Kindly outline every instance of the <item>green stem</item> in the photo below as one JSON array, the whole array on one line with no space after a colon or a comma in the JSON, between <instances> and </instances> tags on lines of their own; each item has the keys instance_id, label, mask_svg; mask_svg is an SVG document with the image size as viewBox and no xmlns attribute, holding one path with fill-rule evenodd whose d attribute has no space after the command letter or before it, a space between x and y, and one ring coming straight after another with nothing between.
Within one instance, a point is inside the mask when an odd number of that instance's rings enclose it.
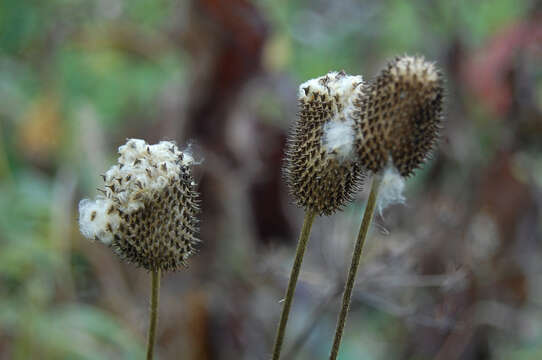
<instances>
[{"instance_id":1,"label":"green stem","mask_svg":"<svg viewBox=\"0 0 542 360\"><path fill-rule=\"evenodd\" d=\"M152 279L151 300L150 317L148 337L147 346L147 353L146 360L153 360L154 347L156 335L156 331L158 314L158 306L159 298L160 282L161 270L160 269L152 271Z\"/></svg>"},{"instance_id":2,"label":"green stem","mask_svg":"<svg viewBox=\"0 0 542 360\"><path fill-rule=\"evenodd\" d=\"M305 251L308 241L311 229L316 213L312 211L306 211L305 218L297 246L295 259L292 268L289 281L278 328L273 349L272 360L279 360L289 314L293 298Z\"/></svg>"},{"instance_id":3,"label":"green stem","mask_svg":"<svg viewBox=\"0 0 542 360\"><path fill-rule=\"evenodd\" d=\"M338 319L332 348L330 356L330 360L334 360L337 358L347 316L349 310L352 292L355 284L355 280L361 257L364 244L373 215L376 203L376 201L381 180L379 176L375 175L372 182L371 190L365 210L356 243L343 296L341 310Z\"/></svg>"}]
</instances>

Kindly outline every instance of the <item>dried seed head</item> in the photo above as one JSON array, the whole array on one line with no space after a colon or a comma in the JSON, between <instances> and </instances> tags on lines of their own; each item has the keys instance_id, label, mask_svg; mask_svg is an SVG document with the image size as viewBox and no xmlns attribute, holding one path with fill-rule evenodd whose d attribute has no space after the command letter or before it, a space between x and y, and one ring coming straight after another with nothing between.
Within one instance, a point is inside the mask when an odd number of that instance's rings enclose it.
<instances>
[{"instance_id":1,"label":"dried seed head","mask_svg":"<svg viewBox=\"0 0 542 360\"><path fill-rule=\"evenodd\" d=\"M119 147L119 155L118 164L112 167L105 173L103 195L99 195L96 200L83 199L79 205L79 223L82 234L89 239L100 241L110 246L116 254L126 261L149 270L176 270L185 264L185 260L193 253L197 242L199 205L196 185L191 176L191 167L195 162L188 152L181 152L174 143L165 141L149 146L144 140L129 139L125 145Z\"/></svg>"},{"instance_id":2,"label":"dried seed head","mask_svg":"<svg viewBox=\"0 0 542 360\"><path fill-rule=\"evenodd\" d=\"M289 137L286 154L284 173L291 194L299 207L321 214L330 215L349 201L359 186L361 179L361 170L355 159L354 143L356 130L351 113L354 109L350 100L353 94L360 91L362 84L362 76L350 76L342 72L332 72L324 76L307 81L299 87L299 117Z\"/></svg>"},{"instance_id":3,"label":"dried seed head","mask_svg":"<svg viewBox=\"0 0 542 360\"><path fill-rule=\"evenodd\" d=\"M404 56L391 61L388 65L354 102L359 111L353 114L359 127L356 139L356 147L361 165L365 168L374 172L378 172L385 167L390 157L401 176L408 176L425 161L435 143L442 118L443 86L442 76L432 63L427 62L421 57Z\"/></svg>"}]
</instances>

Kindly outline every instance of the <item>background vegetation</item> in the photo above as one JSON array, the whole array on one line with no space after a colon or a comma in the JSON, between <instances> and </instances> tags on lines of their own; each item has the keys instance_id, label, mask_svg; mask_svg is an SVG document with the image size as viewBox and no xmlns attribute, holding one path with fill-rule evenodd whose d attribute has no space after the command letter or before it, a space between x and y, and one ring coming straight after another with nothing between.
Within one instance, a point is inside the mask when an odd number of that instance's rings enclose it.
<instances>
[{"instance_id":1,"label":"background vegetation","mask_svg":"<svg viewBox=\"0 0 542 360\"><path fill-rule=\"evenodd\" d=\"M197 172L203 199L202 247L187 271L164 276L157 348L161 359L268 359L303 211L291 206L279 173L286 133L295 118L297 84L335 69L372 78L391 56L405 53L422 54L438 63L447 77L447 120L439 149L430 163L408 182L406 206L394 206L377 217L361 267L342 350L341 359L542 359L542 15L540 3L526 0L304 1L47 0L3 0L0 4L0 359L134 359L143 357L150 277L146 272L121 263L105 246L84 240L77 227L77 201L94 195L101 173L115 161L117 147L131 136L154 142L166 137L184 144L192 138L197 156L204 160ZM366 196L362 191L355 203L336 216L316 219L289 326L285 354L292 359L324 359L329 352L345 274Z\"/></svg>"}]
</instances>

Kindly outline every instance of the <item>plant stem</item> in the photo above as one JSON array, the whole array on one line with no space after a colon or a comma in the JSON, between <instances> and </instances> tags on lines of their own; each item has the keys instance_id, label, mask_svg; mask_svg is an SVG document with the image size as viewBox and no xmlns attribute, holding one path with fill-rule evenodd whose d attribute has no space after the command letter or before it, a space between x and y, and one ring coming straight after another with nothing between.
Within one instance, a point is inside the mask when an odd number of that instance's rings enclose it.
<instances>
[{"instance_id":1,"label":"plant stem","mask_svg":"<svg viewBox=\"0 0 542 360\"><path fill-rule=\"evenodd\" d=\"M146 360L153 360L154 345L156 336L156 332L158 313L159 292L160 288L160 284L161 270L160 269L152 271L152 278L151 299L150 318L148 335L147 348L147 353Z\"/></svg>"},{"instance_id":2,"label":"plant stem","mask_svg":"<svg viewBox=\"0 0 542 360\"><path fill-rule=\"evenodd\" d=\"M358 235L353 255L343 296L341 310L338 319L332 348L330 356L330 360L334 360L337 358L343 333L347 315L349 310L352 292L355 284L355 280L361 257L364 244L373 215L381 179L378 175L374 175L372 183L371 190Z\"/></svg>"},{"instance_id":3,"label":"plant stem","mask_svg":"<svg viewBox=\"0 0 542 360\"><path fill-rule=\"evenodd\" d=\"M292 268L282 311L273 349L272 360L279 360L289 314L293 298L305 251L308 241L311 229L316 213L312 211L307 211L305 215L304 221L297 246L295 259Z\"/></svg>"}]
</instances>

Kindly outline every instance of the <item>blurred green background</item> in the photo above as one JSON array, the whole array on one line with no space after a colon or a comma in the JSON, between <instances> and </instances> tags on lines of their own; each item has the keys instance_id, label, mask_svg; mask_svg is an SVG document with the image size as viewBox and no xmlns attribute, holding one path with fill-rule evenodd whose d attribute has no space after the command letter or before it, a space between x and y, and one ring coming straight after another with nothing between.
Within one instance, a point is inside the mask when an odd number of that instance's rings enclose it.
<instances>
[{"instance_id":1,"label":"blurred green background","mask_svg":"<svg viewBox=\"0 0 542 360\"><path fill-rule=\"evenodd\" d=\"M394 206L376 218L364 255L340 359L541 359L542 353L542 8L537 1L500 0L330 1L166 0L4 0L0 2L0 359L143 359L148 310L149 274L119 261L105 246L85 240L78 232L77 205L82 197L94 197L101 173L114 163L117 149L129 137L176 140L183 147L190 142L202 164L196 170L203 201L202 247L187 270L163 277L157 350L160 359L268 359L303 212L290 204L280 171L286 133L295 119L297 84L335 69L372 79L392 56L421 53L444 70L446 81L446 121L440 145L432 160L407 183L406 206ZM325 359L329 352L344 279L367 193L362 192L344 212L316 220L287 332L285 359Z\"/></svg>"}]
</instances>

